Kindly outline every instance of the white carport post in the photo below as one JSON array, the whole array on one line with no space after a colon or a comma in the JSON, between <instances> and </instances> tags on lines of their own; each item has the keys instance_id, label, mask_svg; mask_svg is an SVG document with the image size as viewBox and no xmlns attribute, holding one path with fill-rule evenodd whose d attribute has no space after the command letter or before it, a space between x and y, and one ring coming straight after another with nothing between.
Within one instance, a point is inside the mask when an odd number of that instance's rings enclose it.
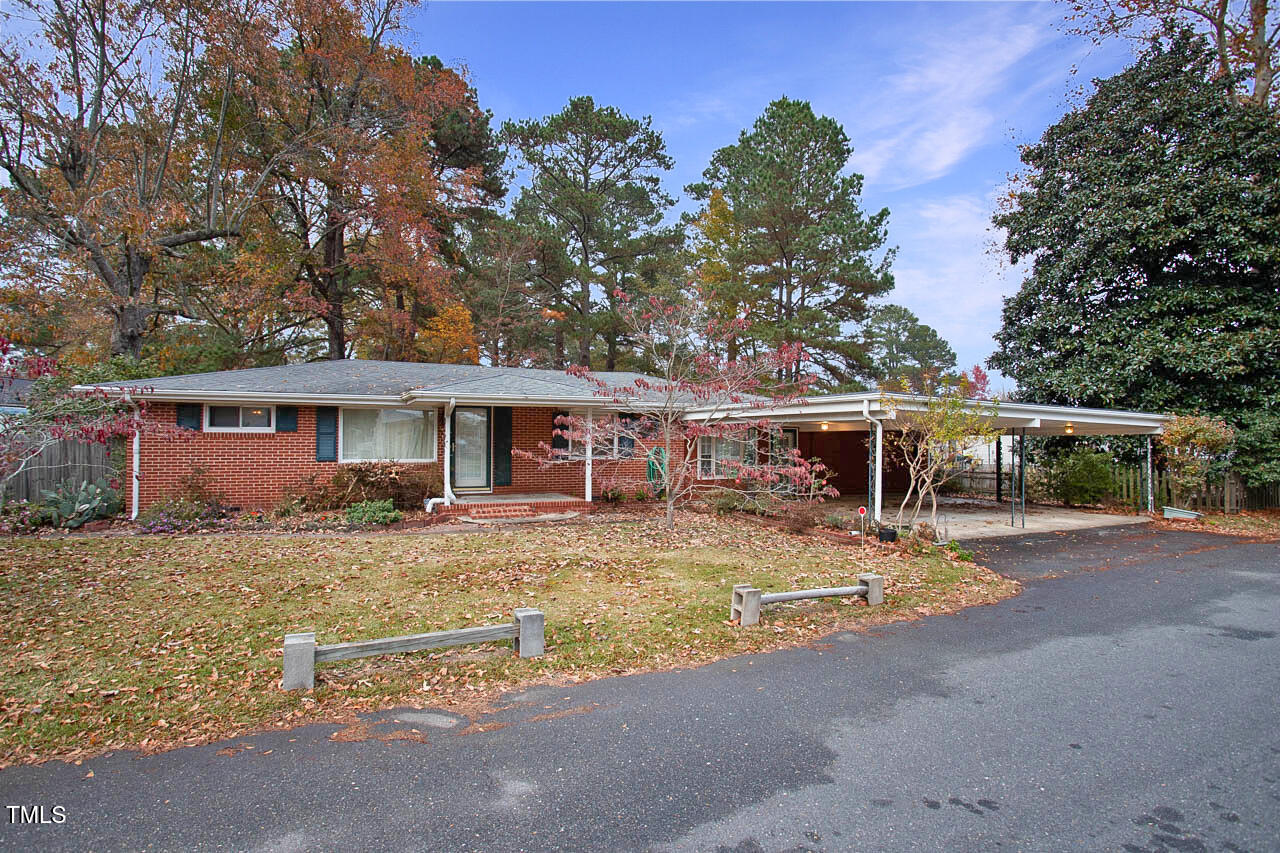
<instances>
[{"instance_id":1,"label":"white carport post","mask_svg":"<svg viewBox=\"0 0 1280 853\"><path fill-rule=\"evenodd\" d=\"M863 414L869 424L875 424L875 452L873 468L874 481L873 486L872 506L873 519L878 524L881 520L882 515L883 463L883 423L870 415L869 401L863 399ZM870 429L868 433L870 439Z\"/></svg>"},{"instance_id":2,"label":"white carport post","mask_svg":"<svg viewBox=\"0 0 1280 853\"><path fill-rule=\"evenodd\" d=\"M1152 446L1152 438L1148 435L1146 445L1146 498L1147 510L1150 514L1154 512L1154 496Z\"/></svg>"},{"instance_id":3,"label":"white carport post","mask_svg":"<svg viewBox=\"0 0 1280 853\"><path fill-rule=\"evenodd\" d=\"M593 410L588 407L587 412L586 445L585 474L585 501L591 502L593 489L592 479L593 473L592 469L594 452L593 439Z\"/></svg>"}]
</instances>

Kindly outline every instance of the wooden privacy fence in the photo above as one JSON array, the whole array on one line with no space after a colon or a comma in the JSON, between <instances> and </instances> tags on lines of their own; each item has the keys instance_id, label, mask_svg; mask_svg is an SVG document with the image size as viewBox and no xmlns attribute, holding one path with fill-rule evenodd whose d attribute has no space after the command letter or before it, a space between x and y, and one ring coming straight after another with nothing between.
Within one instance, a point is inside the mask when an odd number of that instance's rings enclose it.
<instances>
[{"instance_id":1,"label":"wooden privacy fence","mask_svg":"<svg viewBox=\"0 0 1280 853\"><path fill-rule=\"evenodd\" d=\"M730 620L738 620L740 626L746 627L759 624L762 605L798 600L828 597L864 597L869 605L883 604L883 577L873 573L858 574L859 585L850 587L822 588L766 594L748 584L735 585L732 592Z\"/></svg>"},{"instance_id":2,"label":"wooden privacy fence","mask_svg":"<svg viewBox=\"0 0 1280 853\"><path fill-rule=\"evenodd\" d=\"M41 501L45 490L54 490L61 484L68 481L78 484L84 481L93 482L101 478L110 478L115 472L110 458L112 449L106 445L65 440L49 446L20 473L4 485L3 501Z\"/></svg>"},{"instance_id":3,"label":"wooden privacy fence","mask_svg":"<svg viewBox=\"0 0 1280 853\"><path fill-rule=\"evenodd\" d=\"M1280 507L1280 484L1257 487L1246 487L1238 475L1229 473L1224 479L1210 484L1203 492L1178 504L1185 508L1203 512L1237 513L1243 510L1257 510ZM1112 501L1142 512L1146 507L1146 476L1142 466L1112 466ZM966 494L995 495L996 474L993 467L981 466L958 474L948 481L950 487ZM1156 470L1152 484L1155 510L1175 503L1169 473ZM1006 497L1010 494L1010 473L1006 471L1002 473L1003 493ZM1029 495L1029 499L1043 499L1042 495Z\"/></svg>"},{"instance_id":4,"label":"wooden privacy fence","mask_svg":"<svg viewBox=\"0 0 1280 853\"><path fill-rule=\"evenodd\" d=\"M1233 514L1248 510L1260 510L1280 507L1280 483L1257 487L1246 487L1238 474L1229 473L1221 480L1209 484L1205 490L1187 499L1174 500L1170 477L1167 472L1157 471L1153 477L1154 503L1157 511L1164 506L1176 506L1201 512L1219 512ZM1123 504L1140 509L1145 507L1145 478L1141 469L1132 467L1117 467L1113 469L1116 498Z\"/></svg>"},{"instance_id":5,"label":"wooden privacy fence","mask_svg":"<svg viewBox=\"0 0 1280 853\"><path fill-rule=\"evenodd\" d=\"M324 662L504 640L513 639L515 653L522 658L542 656L545 645L545 618L542 611L534 608L516 608L512 623L433 632L395 637L316 646L314 632L287 634L284 638L284 655L282 689L309 689L314 687L314 665Z\"/></svg>"}]
</instances>

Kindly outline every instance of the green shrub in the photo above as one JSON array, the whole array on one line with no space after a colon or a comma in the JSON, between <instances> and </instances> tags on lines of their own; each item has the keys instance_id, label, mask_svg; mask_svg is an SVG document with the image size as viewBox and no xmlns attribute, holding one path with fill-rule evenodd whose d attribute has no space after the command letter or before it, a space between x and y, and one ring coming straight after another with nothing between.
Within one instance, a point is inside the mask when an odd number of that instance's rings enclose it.
<instances>
[{"instance_id":1,"label":"green shrub","mask_svg":"<svg viewBox=\"0 0 1280 853\"><path fill-rule=\"evenodd\" d=\"M1115 490L1110 457L1107 453L1094 451L1081 447L1066 455L1057 457L1046 469L1046 486L1052 496L1067 505L1088 505L1100 503L1113 494Z\"/></svg>"},{"instance_id":2,"label":"green shrub","mask_svg":"<svg viewBox=\"0 0 1280 853\"><path fill-rule=\"evenodd\" d=\"M178 488L171 494L149 506L139 514L137 521L143 533L163 534L193 532L204 529L229 527L231 523L228 518L230 511L226 498L214 488L206 471L196 465L179 480Z\"/></svg>"},{"instance_id":3,"label":"green shrub","mask_svg":"<svg viewBox=\"0 0 1280 853\"><path fill-rule=\"evenodd\" d=\"M117 492L104 481L92 483L82 481L77 485L72 480L61 484L54 490L43 491L44 501L42 507L48 523L54 526L75 529L90 521L112 517L120 512L122 503Z\"/></svg>"},{"instance_id":4,"label":"green shrub","mask_svg":"<svg viewBox=\"0 0 1280 853\"><path fill-rule=\"evenodd\" d=\"M837 513L826 514L824 521L826 526L839 530L845 530L849 525L850 519Z\"/></svg>"},{"instance_id":5,"label":"green shrub","mask_svg":"<svg viewBox=\"0 0 1280 853\"><path fill-rule=\"evenodd\" d=\"M403 515L394 505L390 499L384 500L366 500L352 505L346 508L345 513L346 518L349 523L363 525L388 525L401 520Z\"/></svg>"},{"instance_id":6,"label":"green shrub","mask_svg":"<svg viewBox=\"0 0 1280 853\"><path fill-rule=\"evenodd\" d=\"M301 483L293 490L305 509L312 511L337 510L364 501L391 501L394 506L401 509L414 509L422 507L424 499L443 496L443 483L442 472L438 466L426 469L393 462L360 462L341 465L331 477L324 479L309 478Z\"/></svg>"},{"instance_id":7,"label":"green shrub","mask_svg":"<svg viewBox=\"0 0 1280 853\"><path fill-rule=\"evenodd\" d=\"M21 534L32 533L42 527L49 526L51 522L47 508L38 502L22 501L12 501L0 506L0 534Z\"/></svg>"},{"instance_id":8,"label":"green shrub","mask_svg":"<svg viewBox=\"0 0 1280 853\"><path fill-rule=\"evenodd\" d=\"M736 511L743 510L746 506L746 500L741 493L730 489L718 488L709 492L705 497L707 504L719 515L726 515Z\"/></svg>"},{"instance_id":9,"label":"green shrub","mask_svg":"<svg viewBox=\"0 0 1280 853\"><path fill-rule=\"evenodd\" d=\"M946 549L958 560L962 562L973 562L975 558L974 553L965 549L953 540L946 545Z\"/></svg>"}]
</instances>

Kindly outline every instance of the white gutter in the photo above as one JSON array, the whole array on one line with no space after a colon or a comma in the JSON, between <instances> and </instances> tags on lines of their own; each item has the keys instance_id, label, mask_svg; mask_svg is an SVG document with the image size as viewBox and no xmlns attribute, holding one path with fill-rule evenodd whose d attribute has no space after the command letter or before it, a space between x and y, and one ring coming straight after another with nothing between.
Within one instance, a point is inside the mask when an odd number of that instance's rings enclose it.
<instances>
[{"instance_id":1,"label":"white gutter","mask_svg":"<svg viewBox=\"0 0 1280 853\"><path fill-rule=\"evenodd\" d=\"M132 450L131 505L130 519L135 521L139 514L140 470L140 428L135 428L132 440ZM125 391L122 399L126 402L132 404L129 393ZM137 410L135 406L135 414Z\"/></svg>"},{"instance_id":2,"label":"white gutter","mask_svg":"<svg viewBox=\"0 0 1280 853\"><path fill-rule=\"evenodd\" d=\"M863 399L863 414L867 421L876 425L876 441L873 518L878 524L881 520L882 514L882 478L883 456L883 424L881 420L874 418L870 415L869 399Z\"/></svg>"}]
</instances>

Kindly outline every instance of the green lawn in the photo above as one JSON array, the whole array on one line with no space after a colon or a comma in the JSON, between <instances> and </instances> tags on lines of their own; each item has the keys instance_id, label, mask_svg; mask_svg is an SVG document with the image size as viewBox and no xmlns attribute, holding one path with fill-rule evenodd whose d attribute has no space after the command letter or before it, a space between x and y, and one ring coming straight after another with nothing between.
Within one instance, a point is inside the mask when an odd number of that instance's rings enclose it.
<instances>
[{"instance_id":1,"label":"green lawn","mask_svg":"<svg viewBox=\"0 0 1280 853\"><path fill-rule=\"evenodd\" d=\"M647 669L692 665L732 654L802 642L849 623L884 620L993 600L1013 592L1015 585L937 550L923 555L874 546L867 552L817 537L791 535L744 520L687 515L673 534L640 520L609 520L470 535L402 535L11 538L0 541L0 640L7 652L0 664L0 764L83 755L127 746L155 749L405 703L478 708L506 687L538 679L576 680ZM312 693L279 691L282 634L312 628L327 643L507 621L514 606L538 606L546 612L548 655L523 661L497 645L321 665ZM855 601L821 601L767 608L762 627L744 630L726 623L731 586L747 581L766 590L841 585L867 569L885 574L887 604L875 610Z\"/></svg>"}]
</instances>

